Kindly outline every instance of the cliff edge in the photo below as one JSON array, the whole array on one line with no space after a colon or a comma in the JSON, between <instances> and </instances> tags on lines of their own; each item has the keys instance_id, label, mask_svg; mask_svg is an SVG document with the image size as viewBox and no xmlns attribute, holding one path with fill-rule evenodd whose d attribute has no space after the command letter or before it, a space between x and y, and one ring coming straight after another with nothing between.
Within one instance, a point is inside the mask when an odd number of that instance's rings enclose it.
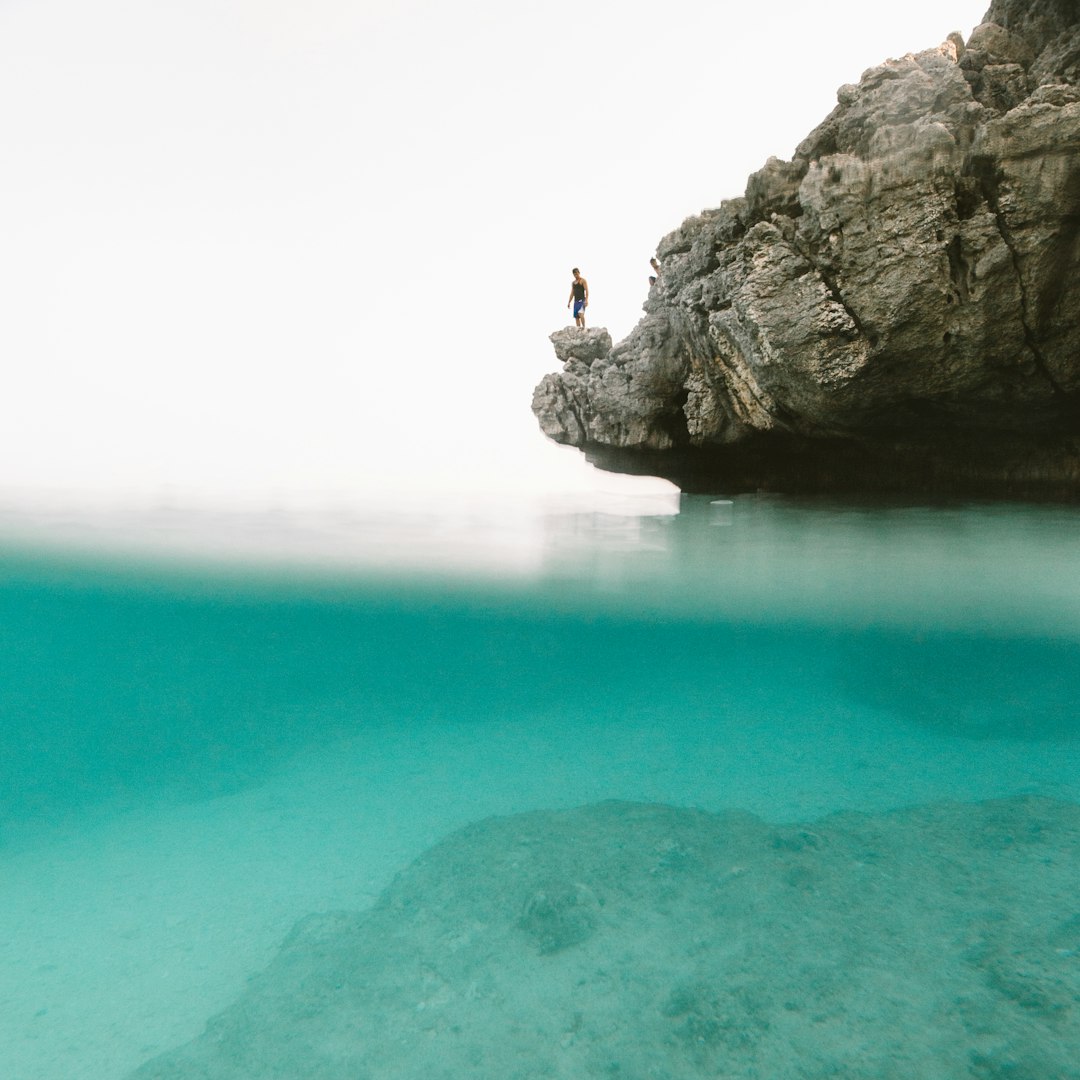
<instances>
[{"instance_id":1,"label":"cliff edge","mask_svg":"<svg viewBox=\"0 0 1080 1080\"><path fill-rule=\"evenodd\" d=\"M564 370L545 376L534 392L533 410L549 438L582 448L592 462L610 470L661 475L691 491L931 491L1062 497L1080 496L1080 4L1075 0L996 0L966 43L955 33L942 46L881 64L838 91L838 105L787 161L772 159L749 179L745 195L687 220L657 246L663 270L637 327L616 346L604 330L564 330L551 335Z\"/></svg>"}]
</instances>

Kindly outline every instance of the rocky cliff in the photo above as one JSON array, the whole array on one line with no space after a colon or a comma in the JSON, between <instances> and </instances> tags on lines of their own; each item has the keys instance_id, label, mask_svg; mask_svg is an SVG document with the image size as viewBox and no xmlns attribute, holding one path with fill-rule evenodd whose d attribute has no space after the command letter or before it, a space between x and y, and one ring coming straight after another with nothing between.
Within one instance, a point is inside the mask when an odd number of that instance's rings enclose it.
<instances>
[{"instance_id":1,"label":"rocky cliff","mask_svg":"<svg viewBox=\"0 0 1080 1080\"><path fill-rule=\"evenodd\" d=\"M787 161L772 159L748 181L745 195L688 220L658 244L663 276L651 290L642 321L615 347L606 331L567 329L551 335L564 370L545 377L535 391L532 407L548 437L580 447L600 467L667 476L686 490L731 492L759 488L794 491L904 490L1059 496L1080 496L1080 2L1076 0L997 0L966 43L957 33L937 48L881 64L838 91L838 105Z\"/></svg>"}]
</instances>

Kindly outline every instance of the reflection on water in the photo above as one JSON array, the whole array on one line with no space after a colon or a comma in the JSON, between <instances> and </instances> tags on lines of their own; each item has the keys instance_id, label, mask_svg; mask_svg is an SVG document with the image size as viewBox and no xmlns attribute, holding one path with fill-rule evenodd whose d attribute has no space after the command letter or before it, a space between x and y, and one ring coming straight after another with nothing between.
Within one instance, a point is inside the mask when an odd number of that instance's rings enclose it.
<instances>
[{"instance_id":1,"label":"reflection on water","mask_svg":"<svg viewBox=\"0 0 1080 1080\"><path fill-rule=\"evenodd\" d=\"M96 535L143 553L141 562L112 555L105 546L76 555L56 545L48 558L10 544L0 588L5 645L1 655L4 815L40 814L55 802L226 792L245 786L303 746L338 740L359 726L437 724L484 716L530 715L556 702L600 716L704 716L720 707L739 716L766 688L790 690L781 712L796 716L805 700L824 701L971 738L1075 739L1080 685L1080 513L1071 509L1039 507L918 507L807 503L765 497L718 500L648 496L632 504L621 497L600 508L428 504L380 517L179 517L174 513L98 519ZM39 537L64 540L65 528L38 520Z\"/></svg>"},{"instance_id":2,"label":"reflection on water","mask_svg":"<svg viewBox=\"0 0 1080 1080\"><path fill-rule=\"evenodd\" d=\"M0 654L3 722L0 741L5 817L40 817L51 808L96 800L208 795L242 789L302 747L325 744L372 725L413 726L542 713L555 705L589 715L757 722L763 707L789 719L814 701L968 738L1067 740L1077 737L1080 681L1080 548L1073 539L1080 516L1070 508L827 506L758 497L730 501L649 499L585 512L520 507L496 528L499 506L428 508L398 517L336 519L335 528L292 519L153 516L99 526L106 538L123 523L131 549L143 544L144 562L124 562L102 549L76 558L56 547L48 558L9 548L0 589L5 648ZM218 562L161 562L163 550L207 556L216 537ZM460 569L489 548L502 556ZM426 560L437 549L439 573Z\"/></svg>"},{"instance_id":3,"label":"reflection on water","mask_svg":"<svg viewBox=\"0 0 1080 1080\"><path fill-rule=\"evenodd\" d=\"M160 508L59 510L45 506L0 512L0 543L5 537L9 563L51 551L56 573L79 553L99 577L124 567L161 579L186 576L185 587L204 591L231 578L243 591L259 577L267 588L341 589L391 580L402 587L458 591L497 585L514 587L525 605L598 605L619 610L644 605L660 613L779 622L793 620L986 628L987 619L1007 627L1074 633L1080 613L1080 510L1062 506L835 503L758 495L723 500L663 493L589 495L560 498L408 498L367 506L313 507L303 513L269 510L200 511Z\"/></svg>"},{"instance_id":4,"label":"reflection on water","mask_svg":"<svg viewBox=\"0 0 1080 1080\"><path fill-rule=\"evenodd\" d=\"M22 989L0 996L0 1059L15 1055L27 1080L69 1075L114 1080L150 1056L191 1037L270 956L293 921L311 911L364 907L403 866L454 828L488 815L561 808L613 798L751 812L770 822L817 820L838 809L885 814L900 806L1034 794L1080 803L1080 512L1064 507L833 504L762 497L620 497L603 503L442 503L307 513L8 513L0 589L0 850L6 891L0 946ZM168 979L151 959L168 953Z\"/></svg>"}]
</instances>

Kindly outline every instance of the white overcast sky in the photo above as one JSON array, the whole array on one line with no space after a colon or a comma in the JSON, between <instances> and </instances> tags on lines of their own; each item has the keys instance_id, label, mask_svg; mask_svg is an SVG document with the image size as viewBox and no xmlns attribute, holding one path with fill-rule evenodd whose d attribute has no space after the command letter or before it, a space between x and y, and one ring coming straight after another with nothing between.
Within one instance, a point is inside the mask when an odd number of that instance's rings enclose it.
<instances>
[{"instance_id":1,"label":"white overcast sky","mask_svg":"<svg viewBox=\"0 0 1080 1080\"><path fill-rule=\"evenodd\" d=\"M590 321L624 337L639 315L655 243L688 215L742 193L747 176L773 154L784 158L833 107L837 88L888 57L937 45L954 29L967 35L984 13L988 0L916 0L884 7L848 0L828 4L599 0L576 4L411 0L0 0L0 357L0 496L34 491L123 493L136 497L281 499L302 492L365 494L379 489L570 488L593 482L578 455L545 444L529 411L532 386L557 363L545 336L566 323L570 267L580 265L591 285Z\"/></svg>"}]
</instances>

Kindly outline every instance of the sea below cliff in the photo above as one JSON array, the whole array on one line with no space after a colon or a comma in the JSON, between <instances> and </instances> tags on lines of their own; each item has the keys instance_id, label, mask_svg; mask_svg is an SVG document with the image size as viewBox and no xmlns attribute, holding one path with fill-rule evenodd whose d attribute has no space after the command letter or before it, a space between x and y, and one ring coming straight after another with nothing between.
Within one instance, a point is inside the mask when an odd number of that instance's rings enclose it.
<instances>
[{"instance_id":1,"label":"sea below cliff","mask_svg":"<svg viewBox=\"0 0 1080 1080\"><path fill-rule=\"evenodd\" d=\"M659 494L592 505L460 504L331 517L134 515L97 520L95 547L73 547L88 522L8 517L0 575L0 792L0 1060L12 1080L550 1077L1078 1077L1080 1049L1080 509L1060 506L803 501L764 495L719 498Z\"/></svg>"}]
</instances>

